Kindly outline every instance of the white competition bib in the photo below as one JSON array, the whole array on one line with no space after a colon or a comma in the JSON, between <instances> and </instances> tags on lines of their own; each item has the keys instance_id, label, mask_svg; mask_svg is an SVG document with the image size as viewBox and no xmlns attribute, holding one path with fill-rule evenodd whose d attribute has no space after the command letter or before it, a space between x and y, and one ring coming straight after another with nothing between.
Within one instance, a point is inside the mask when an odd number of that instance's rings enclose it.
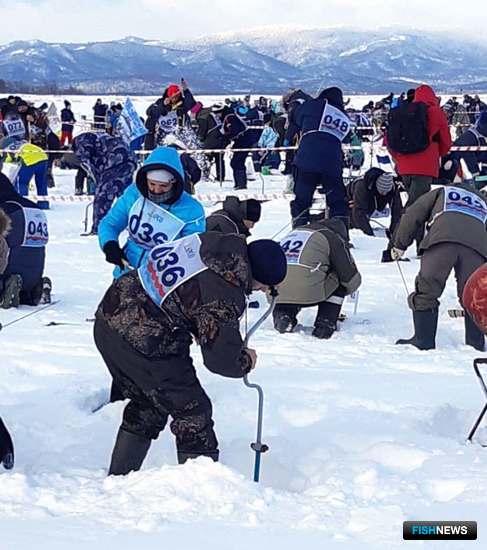
<instances>
[{"instance_id":1,"label":"white competition bib","mask_svg":"<svg viewBox=\"0 0 487 550\"><path fill-rule=\"evenodd\" d=\"M135 202L130 211L129 218L128 230L130 238L144 249L149 250L159 244L173 240L179 233L186 223L168 211L147 199L141 197Z\"/></svg>"},{"instance_id":2,"label":"white competition bib","mask_svg":"<svg viewBox=\"0 0 487 550\"><path fill-rule=\"evenodd\" d=\"M167 134L175 131L178 125L177 111L170 111L167 115L163 115L159 117L158 123L160 132L161 131Z\"/></svg>"},{"instance_id":3,"label":"white competition bib","mask_svg":"<svg viewBox=\"0 0 487 550\"><path fill-rule=\"evenodd\" d=\"M31 247L43 247L47 245L49 236L48 231L47 219L44 211L34 208L22 207L25 219L24 238L22 246Z\"/></svg>"},{"instance_id":4,"label":"white competition bib","mask_svg":"<svg viewBox=\"0 0 487 550\"><path fill-rule=\"evenodd\" d=\"M326 102L318 131L328 133L343 141L343 140L349 132L351 127L351 122L347 115L338 109Z\"/></svg>"},{"instance_id":5,"label":"white competition bib","mask_svg":"<svg viewBox=\"0 0 487 550\"><path fill-rule=\"evenodd\" d=\"M312 231L295 230L286 236L280 243L280 245L286 256L287 262L289 264L301 264L300 259L305 245L313 233Z\"/></svg>"},{"instance_id":6,"label":"white competition bib","mask_svg":"<svg viewBox=\"0 0 487 550\"><path fill-rule=\"evenodd\" d=\"M202 243L196 233L181 239L154 247L144 260L143 264L138 270L138 275L144 289L156 305L160 307L173 290L194 276L209 268L202 262L199 252Z\"/></svg>"},{"instance_id":7,"label":"white competition bib","mask_svg":"<svg viewBox=\"0 0 487 550\"><path fill-rule=\"evenodd\" d=\"M23 120L20 118L10 118L2 121L7 135L7 136L12 137L23 137L25 134L25 126Z\"/></svg>"},{"instance_id":8,"label":"white competition bib","mask_svg":"<svg viewBox=\"0 0 487 550\"><path fill-rule=\"evenodd\" d=\"M465 190L460 188L448 186L444 190L444 212L458 212L472 217L484 223L487 221L487 204L484 200L474 193Z\"/></svg>"}]
</instances>

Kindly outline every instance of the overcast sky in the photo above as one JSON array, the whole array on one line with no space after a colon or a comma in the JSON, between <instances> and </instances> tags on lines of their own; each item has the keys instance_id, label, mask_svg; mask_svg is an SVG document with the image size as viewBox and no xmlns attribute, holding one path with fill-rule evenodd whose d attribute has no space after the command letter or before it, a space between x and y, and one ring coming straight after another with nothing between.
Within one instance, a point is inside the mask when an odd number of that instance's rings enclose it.
<instances>
[{"instance_id":1,"label":"overcast sky","mask_svg":"<svg viewBox=\"0 0 487 550\"><path fill-rule=\"evenodd\" d=\"M484 28L487 15L487 0L470 0L463 11L459 2L435 0L232 0L0 0L1 44L14 40L37 39L53 42L79 42L116 39L131 35L149 39L172 40L192 38L224 31L243 30L266 25L301 25L311 27L325 27L338 25L372 29L381 26L398 25L419 29L448 30L470 34L477 33L474 37L486 40Z\"/></svg>"}]
</instances>

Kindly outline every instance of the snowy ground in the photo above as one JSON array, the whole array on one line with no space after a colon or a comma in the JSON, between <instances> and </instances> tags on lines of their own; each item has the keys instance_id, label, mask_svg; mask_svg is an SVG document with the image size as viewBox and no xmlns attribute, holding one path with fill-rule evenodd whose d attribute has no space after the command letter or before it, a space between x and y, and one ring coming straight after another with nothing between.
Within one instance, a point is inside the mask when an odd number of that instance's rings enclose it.
<instances>
[{"instance_id":1,"label":"snowy ground","mask_svg":"<svg viewBox=\"0 0 487 550\"><path fill-rule=\"evenodd\" d=\"M386 240L353 233L354 254L364 278L357 316L351 303L344 305L348 318L330 341L318 341L310 335L314 312L307 311L299 318L302 326L296 334L278 335L268 320L251 342L258 352L258 366L251 378L263 385L266 394L264 440L271 448L263 457L261 484L252 483L253 454L248 445L255 438L256 396L239 381L218 377L205 370L197 346L193 350L199 376L214 403L216 427L221 449L221 464L202 459L177 467L173 437L166 431L154 445L142 470L123 478L106 479L106 469L124 405L118 402L93 415L90 410L105 397L110 379L92 341L92 325L84 321L92 315L111 279L111 271L93 237L79 237L85 203L65 204L54 202L49 218L51 236L46 273L52 278L57 305L0 331L1 354L0 411L16 442L16 466L13 472L0 472L0 550L157 549L168 547L225 550L256 548L302 549L395 549L409 546L401 540L403 520L478 520L478 542L416 543L415 547L449 549L486 548L484 526L487 515L487 449L465 445L466 435L483 403L471 361L479 354L463 345L463 322L447 317L446 309L457 304L452 280L442 299L437 351L425 352L394 346L394 339L411 334L411 318L397 266L377 262ZM254 237L274 236L289 219L286 200L266 202ZM72 192L74 172L56 172L56 194ZM410 288L419 265L410 250L411 262L402 264ZM2 324L32 310L24 306L17 310L0 311ZM269 177L267 189L283 189L281 178ZM249 310L249 324L263 311L264 299L260 310ZM73 325L46 327L50 321L69 322ZM215 189L209 183L199 189Z\"/></svg>"}]
</instances>

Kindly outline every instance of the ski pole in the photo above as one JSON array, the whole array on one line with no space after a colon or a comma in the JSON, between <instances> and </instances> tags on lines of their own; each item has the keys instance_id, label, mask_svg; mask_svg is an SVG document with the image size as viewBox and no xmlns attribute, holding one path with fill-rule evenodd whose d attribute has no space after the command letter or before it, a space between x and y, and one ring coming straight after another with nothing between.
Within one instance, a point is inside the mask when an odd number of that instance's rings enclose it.
<instances>
[{"instance_id":1,"label":"ski pole","mask_svg":"<svg viewBox=\"0 0 487 550\"><path fill-rule=\"evenodd\" d=\"M473 366L484 394L487 400L487 386L483 378L479 368L479 364L487 364L487 358L478 358L474 360ZM468 436L467 440L471 443L474 436L483 419L487 412L487 403L486 403L476 421Z\"/></svg>"},{"instance_id":2,"label":"ski pole","mask_svg":"<svg viewBox=\"0 0 487 550\"><path fill-rule=\"evenodd\" d=\"M264 402L264 393L262 387L257 384L249 382L247 373L243 378L244 383L248 388L255 389L258 393L258 407L257 430L256 441L250 445L251 449L255 451L254 477L253 478L254 482L259 482L260 470L261 454L269 450L268 445L262 443L263 408ZM244 347L247 348L251 337L262 324L272 313L274 309L278 293L275 287L270 288L271 301L269 307L264 313L247 332L244 342Z\"/></svg>"}]
</instances>

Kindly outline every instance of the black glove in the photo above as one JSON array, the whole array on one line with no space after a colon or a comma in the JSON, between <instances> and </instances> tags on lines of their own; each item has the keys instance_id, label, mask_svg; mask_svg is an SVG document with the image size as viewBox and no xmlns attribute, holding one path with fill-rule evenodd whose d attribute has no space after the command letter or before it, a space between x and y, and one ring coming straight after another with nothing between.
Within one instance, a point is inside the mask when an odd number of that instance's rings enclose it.
<instances>
[{"instance_id":1,"label":"black glove","mask_svg":"<svg viewBox=\"0 0 487 550\"><path fill-rule=\"evenodd\" d=\"M123 270L125 269L124 260L126 260L123 252L119 246L118 242L114 241L108 241L103 248L103 252L105 253L106 261L115 265L119 267Z\"/></svg>"},{"instance_id":2,"label":"black glove","mask_svg":"<svg viewBox=\"0 0 487 550\"><path fill-rule=\"evenodd\" d=\"M9 433L6 428L3 422L0 417L0 464L4 464L3 465L5 469L12 469L14 465L14 452L12 440Z\"/></svg>"}]
</instances>

